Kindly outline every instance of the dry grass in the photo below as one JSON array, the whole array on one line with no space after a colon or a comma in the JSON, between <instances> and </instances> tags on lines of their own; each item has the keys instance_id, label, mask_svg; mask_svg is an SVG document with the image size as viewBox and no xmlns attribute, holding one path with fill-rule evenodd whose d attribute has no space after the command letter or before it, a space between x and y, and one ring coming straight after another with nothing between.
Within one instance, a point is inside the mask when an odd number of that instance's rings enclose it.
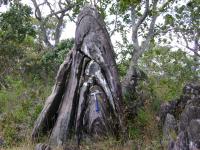
<instances>
[{"instance_id":1,"label":"dry grass","mask_svg":"<svg viewBox=\"0 0 200 150\"><path fill-rule=\"evenodd\" d=\"M125 145L124 143L123 145L116 141L108 139L108 140L95 143L86 143L88 144L84 143L80 145L79 150L133 150L133 143L132 141L128 141ZM28 143L23 143L23 144L17 147L5 148L0 149L1 150L34 150L35 145L30 142L26 142ZM78 149L74 147L76 146L69 146L71 147L67 147L66 150L75 150L75 149L77 150ZM63 148L60 148L56 147L58 148L53 148L53 150L63 150Z\"/></svg>"},{"instance_id":2,"label":"dry grass","mask_svg":"<svg viewBox=\"0 0 200 150\"><path fill-rule=\"evenodd\" d=\"M34 146L31 144L25 144L24 145L17 147L15 147L3 149L0 150L34 150Z\"/></svg>"}]
</instances>

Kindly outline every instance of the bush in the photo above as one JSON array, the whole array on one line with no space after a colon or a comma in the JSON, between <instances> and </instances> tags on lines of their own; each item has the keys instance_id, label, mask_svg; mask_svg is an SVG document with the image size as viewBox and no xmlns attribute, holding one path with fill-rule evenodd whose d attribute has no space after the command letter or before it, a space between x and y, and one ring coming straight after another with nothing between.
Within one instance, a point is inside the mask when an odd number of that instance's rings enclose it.
<instances>
[{"instance_id":1,"label":"bush","mask_svg":"<svg viewBox=\"0 0 200 150\"><path fill-rule=\"evenodd\" d=\"M30 129L32 129L34 122L36 119L41 110L44 103L44 101L49 93L52 85L50 83L49 86L44 85L42 81L38 80L34 80L31 84L27 81L23 81L19 77L14 79L14 77L8 77L6 82L9 82L10 88L8 89L0 90L0 99L3 101L0 101L0 131L2 131L0 137L2 136L6 144L5 146L17 145L26 140L28 133L30 136Z\"/></svg>"}]
</instances>

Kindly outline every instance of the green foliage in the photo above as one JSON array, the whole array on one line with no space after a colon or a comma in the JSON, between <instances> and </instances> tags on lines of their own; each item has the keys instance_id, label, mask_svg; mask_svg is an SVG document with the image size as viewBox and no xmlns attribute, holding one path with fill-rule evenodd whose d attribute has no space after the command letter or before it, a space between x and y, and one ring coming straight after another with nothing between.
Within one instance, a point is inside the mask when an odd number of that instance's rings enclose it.
<instances>
[{"instance_id":1,"label":"green foliage","mask_svg":"<svg viewBox=\"0 0 200 150\"><path fill-rule=\"evenodd\" d=\"M139 146L143 149L148 149L153 147L157 149L157 148L160 149L161 148L160 141L160 136L161 132L158 127L155 118L155 112L151 110L151 105L148 104L143 107L139 109L138 113L133 120L129 120L128 123L128 129L129 139L133 140L135 144L133 145L141 145ZM137 146L133 146L136 148L137 150Z\"/></svg>"},{"instance_id":2,"label":"green foliage","mask_svg":"<svg viewBox=\"0 0 200 150\"><path fill-rule=\"evenodd\" d=\"M119 74L121 78L125 76L126 74L126 72L128 68L128 63L120 63L117 65Z\"/></svg>"},{"instance_id":3,"label":"green foliage","mask_svg":"<svg viewBox=\"0 0 200 150\"><path fill-rule=\"evenodd\" d=\"M130 140L131 139L135 139L140 137L141 133L141 129L137 126L133 127L135 126L131 126L129 123L129 130L128 131Z\"/></svg>"},{"instance_id":4,"label":"green foliage","mask_svg":"<svg viewBox=\"0 0 200 150\"><path fill-rule=\"evenodd\" d=\"M31 14L31 8L26 5L22 5L21 3L11 3L9 10L5 12L0 14L0 60L1 64L0 71L0 83L6 81L3 81L6 76L12 72L17 72L21 71L20 68L22 68L22 60L24 57L25 51L28 49L32 49L35 33L32 23ZM1 89L1 84L0 87Z\"/></svg>"},{"instance_id":5,"label":"green foliage","mask_svg":"<svg viewBox=\"0 0 200 150\"><path fill-rule=\"evenodd\" d=\"M150 117L148 112L143 109L145 108L140 108L142 109L139 109L137 118L140 125L143 126L147 125L150 120Z\"/></svg>"},{"instance_id":6,"label":"green foliage","mask_svg":"<svg viewBox=\"0 0 200 150\"><path fill-rule=\"evenodd\" d=\"M117 46L118 49L121 49L117 51L116 54L117 63L120 76L123 77L126 75L126 72L129 66L130 60L132 53L133 45L128 43L127 39L124 37L127 35L122 35L123 38L124 36L123 41L123 45L121 42L117 42L116 46Z\"/></svg>"},{"instance_id":7,"label":"green foliage","mask_svg":"<svg viewBox=\"0 0 200 150\"><path fill-rule=\"evenodd\" d=\"M175 13L176 21L176 25L180 25L180 28L186 31L190 29L199 29L200 20L199 19L200 11L199 0L190 0L190 1L183 5L177 6L175 6Z\"/></svg>"},{"instance_id":8,"label":"green foliage","mask_svg":"<svg viewBox=\"0 0 200 150\"><path fill-rule=\"evenodd\" d=\"M1 42L7 42L7 40L11 40L14 42L23 42L23 41L28 35L31 36L35 36L35 32L33 26L31 22L31 9L30 7L26 5L22 5L21 3L16 3L18 4L13 3L15 4L11 4L10 10L6 12L1 14L0 17L0 28Z\"/></svg>"},{"instance_id":9,"label":"green foliage","mask_svg":"<svg viewBox=\"0 0 200 150\"><path fill-rule=\"evenodd\" d=\"M146 89L150 91L154 97L155 99L166 100L171 100L178 97L181 94L183 86L185 85L185 83L193 79L194 75L195 77L199 73L192 68L196 65L196 63L187 53L180 50L171 50L170 48L164 47L157 47L145 53L143 57L141 58L140 63L141 68L147 73L149 78ZM155 103L155 105L159 105L157 104Z\"/></svg>"},{"instance_id":10,"label":"green foliage","mask_svg":"<svg viewBox=\"0 0 200 150\"><path fill-rule=\"evenodd\" d=\"M73 47L74 43L74 39L67 39L62 41L57 45L55 49L48 51L45 52L42 57L41 60L42 65L47 71L51 71L55 72L57 71L59 66L64 60L67 55L67 54ZM52 74L55 75L55 73Z\"/></svg>"},{"instance_id":11,"label":"green foliage","mask_svg":"<svg viewBox=\"0 0 200 150\"><path fill-rule=\"evenodd\" d=\"M25 38L23 42L16 45L22 47L22 53L20 54L20 58L17 63L13 63L12 71L5 75L3 79L10 87L3 89L5 88L0 89L0 136L5 140L6 144L5 146L11 146L17 145L26 140L28 133L30 136L30 130L32 127L34 122L38 116L42 109L44 101L49 94L52 86L52 82L58 67L63 61L66 55L73 45L74 41L73 39L66 40L57 45L54 51L37 51L37 45L30 36ZM2 58L7 57L5 53L4 53ZM10 58L14 57L12 53L9 57ZM8 63L5 60L5 67ZM12 47L13 46L8 43L8 46ZM17 49L13 54L17 54ZM4 61L0 63L3 65Z\"/></svg>"},{"instance_id":12,"label":"green foliage","mask_svg":"<svg viewBox=\"0 0 200 150\"><path fill-rule=\"evenodd\" d=\"M174 19L172 15L168 14L165 16L165 25L169 25L167 24L172 25L173 25L174 21Z\"/></svg>"},{"instance_id":13,"label":"green foliage","mask_svg":"<svg viewBox=\"0 0 200 150\"><path fill-rule=\"evenodd\" d=\"M164 29L163 27L164 32L169 33L169 37L171 41L174 40L178 41L176 42L178 43L185 46L188 50L195 51L199 51L199 35L200 25L199 27L200 21L200 9L199 0L190 0L185 3L177 2L178 3L171 8L171 12L168 12L165 16L165 24ZM165 32L168 31L170 32Z\"/></svg>"},{"instance_id":14,"label":"green foliage","mask_svg":"<svg viewBox=\"0 0 200 150\"><path fill-rule=\"evenodd\" d=\"M68 40L64 40L59 43L54 50L48 51L43 55L43 59L42 59L45 64L50 64L52 63L57 64L61 64L64 60L64 59L69 51L71 50L74 44L74 39L66 39Z\"/></svg>"},{"instance_id":15,"label":"green foliage","mask_svg":"<svg viewBox=\"0 0 200 150\"><path fill-rule=\"evenodd\" d=\"M127 10L129 6L133 5L136 6L141 3L141 0L120 0L120 9L123 11Z\"/></svg>"},{"instance_id":16,"label":"green foliage","mask_svg":"<svg viewBox=\"0 0 200 150\"><path fill-rule=\"evenodd\" d=\"M45 99L49 93L52 85L46 86L39 80L35 80L34 83L30 83L26 81L22 81L19 77L12 78L11 76L6 79L9 84L10 84L10 88L6 90L0 90L0 100L1 98L0 105L0 136L2 136L6 143L5 147L6 146L11 146L16 145L25 140L26 140L28 134L30 134L30 133L29 129L32 128L33 124L41 110Z\"/></svg>"}]
</instances>

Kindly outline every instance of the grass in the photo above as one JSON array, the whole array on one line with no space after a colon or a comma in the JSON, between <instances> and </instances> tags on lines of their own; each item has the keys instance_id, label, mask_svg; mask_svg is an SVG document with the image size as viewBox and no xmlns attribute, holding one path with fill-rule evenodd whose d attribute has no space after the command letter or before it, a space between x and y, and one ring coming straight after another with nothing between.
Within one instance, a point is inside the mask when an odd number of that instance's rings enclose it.
<instances>
[{"instance_id":1,"label":"grass","mask_svg":"<svg viewBox=\"0 0 200 150\"><path fill-rule=\"evenodd\" d=\"M16 147L22 143L24 143L28 136L26 135L30 135L30 131L32 128L33 124L41 110L44 103L45 98L46 98L50 91L50 88L45 86L38 80L35 81L34 84L29 84L29 82L24 82L15 78L8 78L7 81L8 81L10 86L9 89L1 89L0 92L0 137L3 137L4 143L4 147Z\"/></svg>"},{"instance_id":2,"label":"grass","mask_svg":"<svg viewBox=\"0 0 200 150\"><path fill-rule=\"evenodd\" d=\"M4 148L1 150L33 150L34 148L34 144L30 143L31 142L28 142L24 143L16 147Z\"/></svg>"},{"instance_id":3,"label":"grass","mask_svg":"<svg viewBox=\"0 0 200 150\"><path fill-rule=\"evenodd\" d=\"M38 80L34 80L34 85L17 79L9 78L10 88L5 90L0 90L0 136L5 140L5 144L3 148L0 147L0 150L30 150L34 149L35 145L31 142L30 137L31 131L33 127L33 124L41 110L43 106L45 100L51 91L52 85L46 86ZM128 120L129 134L128 141L124 144L120 143L120 142L110 138L106 140L93 143L92 142L82 143L80 147L81 150L137 150L139 149L144 150L159 150L161 149L159 140L160 139L160 131L157 126L157 123L155 115L155 111L152 106L152 102L147 99L143 108L139 109L138 114L135 118ZM61 148L54 148L58 150L61 150ZM73 144L70 145L73 147Z\"/></svg>"}]
</instances>

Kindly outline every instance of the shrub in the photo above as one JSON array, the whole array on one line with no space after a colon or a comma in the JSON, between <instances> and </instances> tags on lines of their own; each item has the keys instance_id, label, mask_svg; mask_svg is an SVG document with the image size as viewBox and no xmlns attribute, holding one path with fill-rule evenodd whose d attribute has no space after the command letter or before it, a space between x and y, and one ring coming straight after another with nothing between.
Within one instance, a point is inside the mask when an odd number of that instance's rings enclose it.
<instances>
[{"instance_id":1,"label":"shrub","mask_svg":"<svg viewBox=\"0 0 200 150\"><path fill-rule=\"evenodd\" d=\"M52 85L50 83L49 86L44 85L42 81L38 80L34 80L34 81L35 82L30 84L28 81L22 81L19 77L15 78L11 76L7 78L7 82L9 82L10 88L8 89L0 90L0 99L3 101L0 101L0 129L1 133L0 133L4 140L6 145L4 146L10 146L17 145L26 140L28 133L30 136L30 130L33 126L34 122L36 119L41 110L44 103L44 99L49 95L50 89Z\"/></svg>"}]
</instances>

